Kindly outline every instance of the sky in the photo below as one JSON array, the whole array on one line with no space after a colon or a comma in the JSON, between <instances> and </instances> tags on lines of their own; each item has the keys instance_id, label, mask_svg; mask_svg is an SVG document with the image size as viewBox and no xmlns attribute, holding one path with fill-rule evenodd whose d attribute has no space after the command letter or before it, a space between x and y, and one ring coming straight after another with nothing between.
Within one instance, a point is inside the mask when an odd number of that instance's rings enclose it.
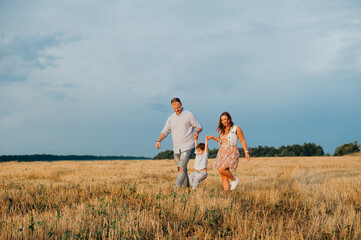
<instances>
[{"instance_id":1,"label":"sky","mask_svg":"<svg viewBox=\"0 0 361 240\"><path fill-rule=\"evenodd\" d=\"M333 154L337 146L355 141L361 142L361 0L290 0L286 1L242 0L217 1L163 0L101 1L91 0L35 1L0 0L0 155L35 154L67 154L118 155L152 157L161 151L172 149L171 136L165 139L160 150L155 149L155 143L169 115L173 113L170 102L173 97L180 97L185 109L192 112L203 125L200 141L207 135L215 135L220 114L226 110L231 114L234 122L242 128L248 147L288 145L310 143L321 145L326 153ZM219 147L213 141L210 148Z\"/></svg>"}]
</instances>

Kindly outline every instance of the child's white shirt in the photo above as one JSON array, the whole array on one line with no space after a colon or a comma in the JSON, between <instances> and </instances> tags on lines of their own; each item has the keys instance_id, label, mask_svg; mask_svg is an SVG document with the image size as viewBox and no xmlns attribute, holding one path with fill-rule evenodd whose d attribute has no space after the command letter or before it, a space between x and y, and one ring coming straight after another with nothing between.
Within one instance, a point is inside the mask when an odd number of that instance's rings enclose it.
<instances>
[{"instance_id":1,"label":"child's white shirt","mask_svg":"<svg viewBox=\"0 0 361 240\"><path fill-rule=\"evenodd\" d=\"M208 151L204 151L201 155L199 155L196 153L195 161L194 162L194 166L195 170L199 171L200 170L207 168L208 160Z\"/></svg>"}]
</instances>

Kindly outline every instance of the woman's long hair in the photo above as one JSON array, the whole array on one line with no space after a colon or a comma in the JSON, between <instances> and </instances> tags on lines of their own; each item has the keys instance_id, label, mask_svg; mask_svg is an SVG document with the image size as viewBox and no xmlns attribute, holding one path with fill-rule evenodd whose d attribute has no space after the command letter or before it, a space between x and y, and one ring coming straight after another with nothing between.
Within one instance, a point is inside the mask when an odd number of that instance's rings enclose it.
<instances>
[{"instance_id":1,"label":"woman's long hair","mask_svg":"<svg viewBox=\"0 0 361 240\"><path fill-rule=\"evenodd\" d=\"M230 124L230 128L233 127L234 123L233 123L231 115L227 112L223 112L220 116L219 120L219 124L218 125L217 130L220 135L223 135L225 132L225 127L222 123L221 118L223 116L227 116Z\"/></svg>"}]
</instances>

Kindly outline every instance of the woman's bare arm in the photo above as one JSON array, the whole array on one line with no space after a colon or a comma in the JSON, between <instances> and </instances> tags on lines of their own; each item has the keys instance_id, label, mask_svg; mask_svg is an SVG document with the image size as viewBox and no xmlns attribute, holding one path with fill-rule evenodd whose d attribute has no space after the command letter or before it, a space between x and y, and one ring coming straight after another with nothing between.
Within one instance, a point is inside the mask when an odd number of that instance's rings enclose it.
<instances>
[{"instance_id":1,"label":"woman's bare arm","mask_svg":"<svg viewBox=\"0 0 361 240\"><path fill-rule=\"evenodd\" d=\"M241 142L243 148L245 152L245 157L247 161L250 161L250 156L248 152L248 149L246 141L244 137L244 135L242 130L238 125L237 128L237 135L239 139Z\"/></svg>"}]
</instances>

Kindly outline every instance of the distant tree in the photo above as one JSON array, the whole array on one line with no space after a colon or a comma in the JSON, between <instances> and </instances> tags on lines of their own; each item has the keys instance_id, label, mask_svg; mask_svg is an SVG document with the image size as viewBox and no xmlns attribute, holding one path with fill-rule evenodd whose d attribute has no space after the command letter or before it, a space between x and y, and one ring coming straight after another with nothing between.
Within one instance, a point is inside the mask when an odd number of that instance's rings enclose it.
<instances>
[{"instance_id":1,"label":"distant tree","mask_svg":"<svg viewBox=\"0 0 361 240\"><path fill-rule=\"evenodd\" d=\"M289 156L289 149L288 151L289 146L286 147L282 146L281 145L280 151L280 155L278 155L282 157Z\"/></svg>"},{"instance_id":2,"label":"distant tree","mask_svg":"<svg viewBox=\"0 0 361 240\"><path fill-rule=\"evenodd\" d=\"M174 152L171 150L166 150L164 151L159 153L154 157L152 158L155 159L173 159L174 157Z\"/></svg>"},{"instance_id":3,"label":"distant tree","mask_svg":"<svg viewBox=\"0 0 361 240\"><path fill-rule=\"evenodd\" d=\"M357 141L355 141L352 143L344 144L337 147L335 151L334 156L341 156L357 152L360 152L360 146Z\"/></svg>"},{"instance_id":4,"label":"distant tree","mask_svg":"<svg viewBox=\"0 0 361 240\"><path fill-rule=\"evenodd\" d=\"M302 146L303 150L304 156L323 156L324 154L324 152L321 146L317 145L314 143L304 143L303 148Z\"/></svg>"},{"instance_id":5,"label":"distant tree","mask_svg":"<svg viewBox=\"0 0 361 240\"><path fill-rule=\"evenodd\" d=\"M214 149L209 149L208 152L208 158L216 158L218 151L218 149L212 148Z\"/></svg>"},{"instance_id":6,"label":"distant tree","mask_svg":"<svg viewBox=\"0 0 361 240\"><path fill-rule=\"evenodd\" d=\"M269 150L265 155L265 157L272 157L277 156L278 151L277 150L275 147L271 146L269 149Z\"/></svg>"},{"instance_id":7,"label":"distant tree","mask_svg":"<svg viewBox=\"0 0 361 240\"><path fill-rule=\"evenodd\" d=\"M125 156L105 156L83 155L62 155L40 154L34 154L32 155L1 155L0 158L0 162L17 161L21 162L42 161L58 161L71 160L75 161L92 160L120 160L141 159L150 159L145 157Z\"/></svg>"}]
</instances>

